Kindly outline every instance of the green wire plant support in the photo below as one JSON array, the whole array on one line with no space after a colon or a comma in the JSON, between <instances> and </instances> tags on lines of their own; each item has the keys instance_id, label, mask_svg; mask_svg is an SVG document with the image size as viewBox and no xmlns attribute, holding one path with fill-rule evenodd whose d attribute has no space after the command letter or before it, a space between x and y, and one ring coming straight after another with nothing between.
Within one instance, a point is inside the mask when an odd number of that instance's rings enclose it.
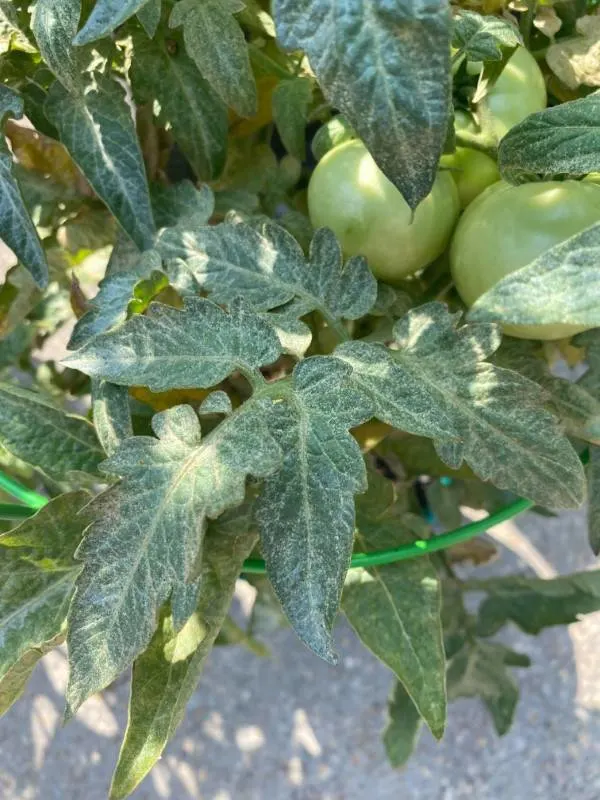
<instances>
[{"instance_id":1,"label":"green wire plant support","mask_svg":"<svg viewBox=\"0 0 600 800\"><path fill-rule=\"evenodd\" d=\"M351 568L379 566L430 554L453 546L482 534L490 529L531 509L535 504L525 498L520 498L504 508L481 519L428 539L420 539L405 545L372 553L357 553L352 556ZM0 489L25 505L0 504L0 520L22 520L33 515L48 502L47 498L27 488L0 472ZM264 559L254 558L244 561L243 574L258 574L266 572ZM587 464L590 454L586 449L580 456L582 463Z\"/></svg>"}]
</instances>

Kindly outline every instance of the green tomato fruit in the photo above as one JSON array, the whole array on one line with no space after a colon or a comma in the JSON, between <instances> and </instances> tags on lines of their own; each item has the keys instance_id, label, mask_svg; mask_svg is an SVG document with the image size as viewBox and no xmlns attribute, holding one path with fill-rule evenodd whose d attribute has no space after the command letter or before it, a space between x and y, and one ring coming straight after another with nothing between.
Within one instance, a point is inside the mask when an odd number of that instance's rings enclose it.
<instances>
[{"instance_id":1,"label":"green tomato fruit","mask_svg":"<svg viewBox=\"0 0 600 800\"><path fill-rule=\"evenodd\" d=\"M502 138L510 129L525 119L529 114L543 110L546 106L547 98L544 77L535 59L527 49L520 46L515 51L495 83L481 102L478 107L487 122L498 139Z\"/></svg>"},{"instance_id":2,"label":"green tomato fruit","mask_svg":"<svg viewBox=\"0 0 600 800\"><path fill-rule=\"evenodd\" d=\"M452 176L457 187L461 208L465 208L486 188L500 179L500 174L495 161L490 156L471 148L457 146L454 153L444 155L441 159L440 166L447 168ZM458 110L455 114L455 130L460 131L476 132L476 127L470 115Z\"/></svg>"},{"instance_id":3,"label":"green tomato fruit","mask_svg":"<svg viewBox=\"0 0 600 800\"><path fill-rule=\"evenodd\" d=\"M534 183L512 186L501 181L490 187L475 200L464 213L457 227L450 250L451 270L457 290L469 308L478 298L506 276L529 264L545 252L600 220L600 187L593 184L574 181ZM506 334L527 339L550 340L566 338L587 329L577 325L558 323L538 325L506 325L502 327Z\"/></svg>"},{"instance_id":4,"label":"green tomato fruit","mask_svg":"<svg viewBox=\"0 0 600 800\"><path fill-rule=\"evenodd\" d=\"M313 227L328 227L334 232L347 256L364 255L377 278L393 284L428 265L442 253L449 241L460 210L457 189L449 172L439 172L431 192L418 206L411 222L411 210L401 194L377 166L362 142L355 140L343 144L326 153L315 169L308 186L308 207Z\"/></svg>"}]
</instances>

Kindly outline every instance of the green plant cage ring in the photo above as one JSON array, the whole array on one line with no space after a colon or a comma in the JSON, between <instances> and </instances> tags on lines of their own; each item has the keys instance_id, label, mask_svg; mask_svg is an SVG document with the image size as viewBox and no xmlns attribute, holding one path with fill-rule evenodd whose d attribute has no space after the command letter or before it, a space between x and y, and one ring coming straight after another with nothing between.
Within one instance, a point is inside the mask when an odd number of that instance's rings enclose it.
<instances>
[{"instance_id":1,"label":"green plant cage ring","mask_svg":"<svg viewBox=\"0 0 600 800\"><path fill-rule=\"evenodd\" d=\"M399 547L370 553L357 553L352 556L350 568L371 567L389 564L426 555L443 550L487 532L488 530L529 510L535 505L532 501L521 498L500 510L481 519L428 539L421 539ZM31 516L48 502L47 498L28 489L0 473L0 488L17 499L24 499L27 495L30 503L26 505L0 504L0 519L17 520L26 518ZM241 573L250 574L259 574L267 572L264 559L246 559ZM580 455L582 463L586 464L589 459L589 451L585 450Z\"/></svg>"}]
</instances>

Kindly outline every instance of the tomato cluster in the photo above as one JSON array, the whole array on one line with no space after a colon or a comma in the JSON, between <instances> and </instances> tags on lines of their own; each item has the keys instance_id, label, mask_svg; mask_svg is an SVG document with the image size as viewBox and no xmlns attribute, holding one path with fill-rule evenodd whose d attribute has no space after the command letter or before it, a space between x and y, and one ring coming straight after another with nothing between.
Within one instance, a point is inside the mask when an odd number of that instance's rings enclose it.
<instances>
[{"instance_id":1,"label":"tomato cluster","mask_svg":"<svg viewBox=\"0 0 600 800\"><path fill-rule=\"evenodd\" d=\"M600 220L600 186L592 181L545 182L511 186L503 182L494 159L484 152L461 146L441 159L439 171L431 191L412 215L404 198L380 170L363 144L355 139L330 150L318 164L309 183L308 202L313 226L333 229L347 255L364 254L377 278L393 285L424 268L440 256L450 244L450 265L455 287L468 307L501 279L531 262L549 249ZM523 47L518 47L483 100L473 109L475 117L459 110L455 116L455 131L476 134L479 124L498 141L514 126L530 114L544 109L547 101L544 77L534 57ZM583 330L571 324L504 326L505 333L516 337L548 340L568 337ZM467 68L473 72L483 69L483 65L470 63Z\"/></svg>"}]
</instances>

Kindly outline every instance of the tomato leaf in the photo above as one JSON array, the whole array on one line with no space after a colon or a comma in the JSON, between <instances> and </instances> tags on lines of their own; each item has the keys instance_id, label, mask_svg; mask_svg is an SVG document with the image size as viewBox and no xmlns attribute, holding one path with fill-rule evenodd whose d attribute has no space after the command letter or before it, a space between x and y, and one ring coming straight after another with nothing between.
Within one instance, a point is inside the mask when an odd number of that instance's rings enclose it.
<instances>
[{"instance_id":1,"label":"tomato leaf","mask_svg":"<svg viewBox=\"0 0 600 800\"><path fill-rule=\"evenodd\" d=\"M241 27L233 15L244 9L244 3L239 0L204 0L200 4L194 0L180 0L171 13L169 24L171 28L183 27L183 33L186 50L202 74L225 103L242 116L249 117L257 112L257 90L250 64L247 44Z\"/></svg>"},{"instance_id":2,"label":"tomato leaf","mask_svg":"<svg viewBox=\"0 0 600 800\"><path fill-rule=\"evenodd\" d=\"M72 715L85 699L114 680L146 648L156 628L158 610L175 591L181 593L197 571L206 522L244 501L246 475L262 477L277 467L281 452L266 430L259 405L245 404L237 414L232 414L208 435L202 438L198 419L190 406L178 406L154 416L152 425L158 438L135 436L124 441L117 452L102 466L107 473L123 476L123 480L95 499L89 508L95 520L77 553L84 563L69 612L68 644L71 669L67 693L68 715Z\"/></svg>"},{"instance_id":3,"label":"tomato leaf","mask_svg":"<svg viewBox=\"0 0 600 800\"><path fill-rule=\"evenodd\" d=\"M19 119L23 116L23 101L18 94L4 85L0 85L0 237L14 252L40 288L45 288L48 282L48 267L44 251L35 227L25 205L19 186L13 175L13 159L5 140L4 127L8 117Z\"/></svg>"},{"instance_id":4,"label":"tomato leaf","mask_svg":"<svg viewBox=\"0 0 600 800\"><path fill-rule=\"evenodd\" d=\"M21 696L25 689L35 667L42 657L59 645L64 641L64 633L59 633L56 637L25 651L22 657L9 668L0 680L0 717L4 715Z\"/></svg>"},{"instance_id":5,"label":"tomato leaf","mask_svg":"<svg viewBox=\"0 0 600 800\"><path fill-rule=\"evenodd\" d=\"M448 4L439 0L400 0L392 4L378 0L356 3L351 0L276 0L275 16L278 38L288 50L304 49L325 95L332 106L340 110L366 145L381 169L402 193L410 207L414 209L431 190L445 142L450 111L450 51L451 17Z\"/></svg>"},{"instance_id":6,"label":"tomato leaf","mask_svg":"<svg viewBox=\"0 0 600 800\"><path fill-rule=\"evenodd\" d=\"M98 465L103 457L103 452L92 426L83 418L67 414L33 391L2 383L0 387L0 444L16 457L39 468L51 476L62 478L72 471L96 474Z\"/></svg>"},{"instance_id":7,"label":"tomato leaf","mask_svg":"<svg viewBox=\"0 0 600 800\"><path fill-rule=\"evenodd\" d=\"M498 366L516 371L538 384L547 392L550 404L565 426L568 433L572 436L587 441L600 443L600 400L595 397L582 386L556 376L551 373L539 344L535 342L506 337L493 360Z\"/></svg>"},{"instance_id":8,"label":"tomato leaf","mask_svg":"<svg viewBox=\"0 0 600 800\"><path fill-rule=\"evenodd\" d=\"M410 758L418 741L422 725L422 718L413 702L400 681L396 681L388 702L388 718L386 727L383 734L383 739L388 759L392 767L399 768L405 765Z\"/></svg>"},{"instance_id":9,"label":"tomato leaf","mask_svg":"<svg viewBox=\"0 0 600 800\"><path fill-rule=\"evenodd\" d=\"M597 555L600 553L600 447L596 446L590 446L590 458L588 466L588 494L589 498L588 521L588 539L593 552Z\"/></svg>"},{"instance_id":10,"label":"tomato leaf","mask_svg":"<svg viewBox=\"0 0 600 800\"><path fill-rule=\"evenodd\" d=\"M459 10L454 19L452 43L454 47L458 49L471 61L494 61L503 59L503 48L513 48L523 44L521 35L516 27L507 21L495 16L483 16L474 12Z\"/></svg>"},{"instance_id":11,"label":"tomato leaf","mask_svg":"<svg viewBox=\"0 0 600 800\"><path fill-rule=\"evenodd\" d=\"M377 283L363 257L350 258L343 266L341 249L331 231L323 229L316 232L311 244L308 262L296 240L280 226L270 221L261 222L254 225L244 223L209 226L191 231L183 229L164 231L158 246L165 259L182 259L200 288L208 292L216 302L227 303L241 295L257 310L266 311L294 301L290 314L298 318L317 309L331 323L340 318L357 319L366 314L376 301Z\"/></svg>"},{"instance_id":12,"label":"tomato leaf","mask_svg":"<svg viewBox=\"0 0 600 800\"><path fill-rule=\"evenodd\" d=\"M354 494L366 490L366 472L360 448L347 430L370 417L369 410L357 392L345 386L350 369L328 357L314 357L299 363L294 370L292 392L285 402L275 404L271 411L270 429L284 453L282 469L266 479L256 506L262 548L269 578L287 616L299 637L318 655L331 663L336 662L331 633L352 551L355 517Z\"/></svg>"},{"instance_id":13,"label":"tomato leaf","mask_svg":"<svg viewBox=\"0 0 600 800\"><path fill-rule=\"evenodd\" d=\"M484 591L488 594L479 607L477 626L478 635L492 636L510 620L525 632L534 635L547 627L575 622L583 614L591 613L600 609L600 569L589 572L574 573L568 576L549 579L518 577L506 577L472 582L469 587L477 591Z\"/></svg>"},{"instance_id":14,"label":"tomato leaf","mask_svg":"<svg viewBox=\"0 0 600 800\"><path fill-rule=\"evenodd\" d=\"M164 615L148 648L134 663L128 725L111 787L110 800L119 800L128 796L155 764L183 717L186 705L195 689L215 640L225 620L232 599L234 588L245 558L249 555L256 541L256 533L239 528L233 533L224 532L217 522L213 529L209 528L205 539L199 600L195 611L182 629L177 631L170 616Z\"/></svg>"},{"instance_id":15,"label":"tomato leaf","mask_svg":"<svg viewBox=\"0 0 600 800\"><path fill-rule=\"evenodd\" d=\"M0 538L0 638L2 645L0 652L0 708L9 706L16 692L22 691L24 683L41 654L36 655L35 651L42 650L60 635L79 568L73 556L89 520L85 513L78 513L91 499L85 491L55 497L33 517Z\"/></svg>"},{"instance_id":16,"label":"tomato leaf","mask_svg":"<svg viewBox=\"0 0 600 800\"><path fill-rule=\"evenodd\" d=\"M162 270L162 260L156 251L150 250L142 254L128 238L122 235L117 238L104 278L100 283L98 293L89 303L89 311L77 322L69 343L69 349L77 349L86 343L90 338L111 328L124 320L136 285L139 281L150 278L153 272ZM207 187L198 190L188 181L173 186L161 188L153 187L152 195L154 216L158 227L198 224L205 224L213 213L213 195Z\"/></svg>"},{"instance_id":17,"label":"tomato leaf","mask_svg":"<svg viewBox=\"0 0 600 800\"><path fill-rule=\"evenodd\" d=\"M597 223L546 251L529 264L506 276L476 300L467 316L468 321L529 325L562 323L591 328L600 326L600 270L598 263L600 248L600 223Z\"/></svg>"},{"instance_id":18,"label":"tomato leaf","mask_svg":"<svg viewBox=\"0 0 600 800\"><path fill-rule=\"evenodd\" d=\"M225 161L227 142L227 107L199 72L195 64L180 47L174 52L168 49L164 37L160 34L150 41L141 31L133 36L134 58L132 64L131 78L134 97L138 103L150 103L156 100L160 105L159 119L163 125L169 124L172 128L174 137L192 166L199 179L210 180L221 174Z\"/></svg>"},{"instance_id":19,"label":"tomato leaf","mask_svg":"<svg viewBox=\"0 0 600 800\"><path fill-rule=\"evenodd\" d=\"M77 34L73 40L74 45L81 46L95 41L108 35L143 8L150 0L97 0L95 5L83 28Z\"/></svg>"},{"instance_id":20,"label":"tomato leaf","mask_svg":"<svg viewBox=\"0 0 600 800\"><path fill-rule=\"evenodd\" d=\"M343 595L342 608L349 622L365 646L394 672L436 738L442 737L446 717L445 661L440 613L441 595L437 571L427 557L366 569L351 569L347 575ZM358 498L356 544L361 553L397 547L415 540L411 516L401 516L386 509L375 514L367 494L365 504ZM371 472L368 480L390 482ZM422 520L414 519L422 527Z\"/></svg>"},{"instance_id":21,"label":"tomato leaf","mask_svg":"<svg viewBox=\"0 0 600 800\"><path fill-rule=\"evenodd\" d=\"M275 362L281 353L280 342L274 329L241 301L232 304L228 313L209 300L198 297L187 297L181 310L157 303L151 304L148 315L136 315L115 331L97 336L76 353L64 360L65 364L78 369L94 377L106 379L118 384L147 386L153 391L158 392L176 388L207 388L216 385L234 371L240 371L245 375L254 373L258 368Z\"/></svg>"},{"instance_id":22,"label":"tomato leaf","mask_svg":"<svg viewBox=\"0 0 600 800\"><path fill-rule=\"evenodd\" d=\"M500 345L499 329L491 325L457 326L459 316L450 314L441 303L431 303L411 311L395 324L393 335L398 349L392 350L382 345L355 341L342 344L334 351L336 356L352 367L351 385L372 401L375 416L399 429L433 439L439 456L456 470L464 459L483 480L491 480L498 488L511 490L549 508L579 506L585 494L583 470L576 454L553 417L541 408L539 387L515 372L498 368L485 361Z\"/></svg>"},{"instance_id":23,"label":"tomato leaf","mask_svg":"<svg viewBox=\"0 0 600 800\"><path fill-rule=\"evenodd\" d=\"M76 95L82 93L86 84L85 74L90 62L90 52L86 50L74 47L72 42L79 24L81 13L81 0L37 0L32 17L32 30L43 58L56 77L68 91Z\"/></svg>"},{"instance_id":24,"label":"tomato leaf","mask_svg":"<svg viewBox=\"0 0 600 800\"><path fill-rule=\"evenodd\" d=\"M498 162L503 177L512 183L523 183L538 175L547 179L562 174L579 176L600 170L600 91L584 98L561 104L530 115L524 121L512 128L502 140L499 147Z\"/></svg>"},{"instance_id":25,"label":"tomato leaf","mask_svg":"<svg viewBox=\"0 0 600 800\"><path fill-rule=\"evenodd\" d=\"M162 4L161 0L149 0L137 11L137 17L149 38L153 38L156 34L161 18Z\"/></svg>"},{"instance_id":26,"label":"tomato leaf","mask_svg":"<svg viewBox=\"0 0 600 800\"><path fill-rule=\"evenodd\" d=\"M109 457L116 451L123 440L133 435L128 391L126 387L119 386L103 380L92 380L92 405L94 426L100 442Z\"/></svg>"},{"instance_id":27,"label":"tomato leaf","mask_svg":"<svg viewBox=\"0 0 600 800\"><path fill-rule=\"evenodd\" d=\"M50 90L45 108L48 118L58 129L61 140L94 189L108 207L122 227L140 249L151 247L155 230L144 164L131 114L121 87L110 79L97 75L95 85L90 86L83 95L70 95L59 83L55 83Z\"/></svg>"},{"instance_id":28,"label":"tomato leaf","mask_svg":"<svg viewBox=\"0 0 600 800\"><path fill-rule=\"evenodd\" d=\"M511 727L519 695L519 688L505 666L513 664L513 652L501 644L475 640L465 645L450 661L447 674L449 699L453 700L459 697L480 697L487 707L492 717L498 735L504 735ZM526 666L523 659L517 666Z\"/></svg>"},{"instance_id":29,"label":"tomato leaf","mask_svg":"<svg viewBox=\"0 0 600 800\"><path fill-rule=\"evenodd\" d=\"M308 113L313 93L313 82L307 77L296 77L289 80L284 80L278 83L273 93L272 99L273 109L273 118L284 146L290 154L303 161L306 155L306 134L305 130L308 118Z\"/></svg>"}]
</instances>

